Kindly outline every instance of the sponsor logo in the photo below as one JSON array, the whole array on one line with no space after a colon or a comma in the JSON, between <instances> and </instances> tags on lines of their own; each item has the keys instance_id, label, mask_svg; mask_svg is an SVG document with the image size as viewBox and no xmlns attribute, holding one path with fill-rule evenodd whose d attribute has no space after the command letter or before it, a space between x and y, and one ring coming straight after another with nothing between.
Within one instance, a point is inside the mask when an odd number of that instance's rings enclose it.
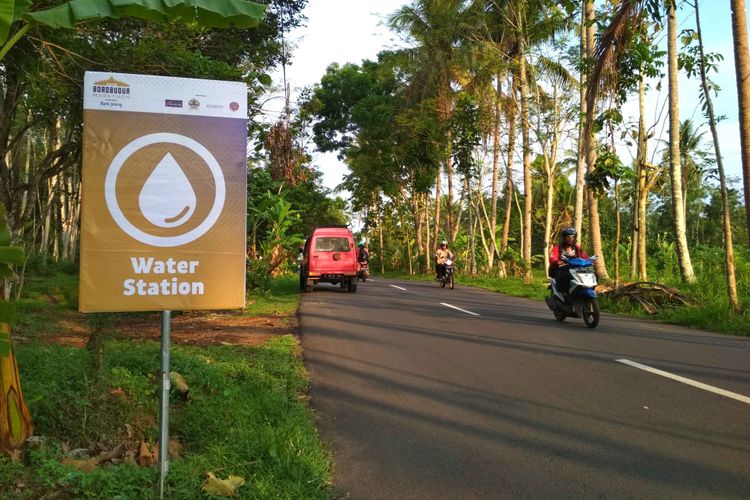
<instances>
[{"instance_id":1,"label":"sponsor logo","mask_svg":"<svg viewBox=\"0 0 750 500\"><path fill-rule=\"evenodd\" d=\"M192 109L197 109L199 108L201 103L200 102L198 99L194 98L193 98L188 101L188 102L189 107Z\"/></svg>"},{"instance_id":2,"label":"sponsor logo","mask_svg":"<svg viewBox=\"0 0 750 500\"><path fill-rule=\"evenodd\" d=\"M215 109L219 110L224 109L224 107L223 105L215 104L208 104L206 107L209 109Z\"/></svg>"},{"instance_id":3,"label":"sponsor logo","mask_svg":"<svg viewBox=\"0 0 750 500\"><path fill-rule=\"evenodd\" d=\"M94 96L98 97L113 98L129 98L131 90L129 84L115 79L111 76L109 79L100 81L94 83L92 88Z\"/></svg>"},{"instance_id":4,"label":"sponsor logo","mask_svg":"<svg viewBox=\"0 0 750 500\"><path fill-rule=\"evenodd\" d=\"M230 109L234 112L238 111L239 107L239 103L238 103L234 101L229 104Z\"/></svg>"},{"instance_id":5,"label":"sponsor logo","mask_svg":"<svg viewBox=\"0 0 750 500\"><path fill-rule=\"evenodd\" d=\"M181 100L167 99L165 101L165 107L182 108L183 106L183 101Z\"/></svg>"}]
</instances>

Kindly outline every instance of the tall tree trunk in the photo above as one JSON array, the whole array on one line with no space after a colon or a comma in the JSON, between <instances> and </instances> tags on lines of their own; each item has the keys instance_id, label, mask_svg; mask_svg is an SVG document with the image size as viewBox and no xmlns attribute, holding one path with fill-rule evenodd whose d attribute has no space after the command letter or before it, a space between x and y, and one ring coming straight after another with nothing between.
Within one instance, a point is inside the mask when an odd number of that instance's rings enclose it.
<instances>
[{"instance_id":1,"label":"tall tree trunk","mask_svg":"<svg viewBox=\"0 0 750 500\"><path fill-rule=\"evenodd\" d=\"M435 199L435 204L434 227L434 237L433 239L436 245L440 240L440 227L441 205L441 172L439 167L436 178Z\"/></svg>"},{"instance_id":2,"label":"tall tree trunk","mask_svg":"<svg viewBox=\"0 0 750 500\"><path fill-rule=\"evenodd\" d=\"M426 272L430 273L431 269L432 255L431 247L430 234L430 197L429 192L424 193L424 212L425 222L424 226L425 230L425 256Z\"/></svg>"},{"instance_id":3,"label":"tall tree trunk","mask_svg":"<svg viewBox=\"0 0 750 500\"><path fill-rule=\"evenodd\" d=\"M509 93L511 100L507 108L508 134L508 143L506 173L505 196L505 208L500 251L501 257L500 268L499 272L501 277L507 277L507 272L504 257L508 247L509 233L511 217L514 188L513 183L513 167L515 147L516 130L515 115L516 106L515 99L516 92L515 85L515 76L511 80L511 89Z\"/></svg>"},{"instance_id":4,"label":"tall tree trunk","mask_svg":"<svg viewBox=\"0 0 750 500\"><path fill-rule=\"evenodd\" d=\"M518 198L518 191L514 189L514 199L516 207L518 212L519 220L519 233L523 236L525 230L525 215L524 211L521 207ZM519 238L519 252L522 257L525 253L525 242L523 237Z\"/></svg>"},{"instance_id":5,"label":"tall tree trunk","mask_svg":"<svg viewBox=\"0 0 750 500\"><path fill-rule=\"evenodd\" d=\"M418 192L413 192L411 196L412 200L412 215L414 226L414 238L416 246L417 256L416 254L417 262L417 269L420 273L424 271L422 260L423 245L422 234L422 211L420 210L419 201L420 197Z\"/></svg>"},{"instance_id":6,"label":"tall tree trunk","mask_svg":"<svg viewBox=\"0 0 750 500\"><path fill-rule=\"evenodd\" d=\"M670 128L669 132L670 148L670 171L672 186L672 200L674 215L675 244L682 280L690 284L696 281L690 258L686 235L686 221L683 209L682 174L680 165L679 114L677 53L676 41L677 37L677 28L675 6L670 2L668 8L668 63L669 97L669 112Z\"/></svg>"},{"instance_id":7,"label":"tall tree trunk","mask_svg":"<svg viewBox=\"0 0 750 500\"><path fill-rule=\"evenodd\" d=\"M468 228L469 260L469 271L471 275L474 275L476 271L475 260L475 228L474 211L472 205L472 198L469 178L467 176L464 181L468 208L468 213L469 221Z\"/></svg>"},{"instance_id":8,"label":"tall tree trunk","mask_svg":"<svg viewBox=\"0 0 750 500\"><path fill-rule=\"evenodd\" d=\"M497 211L498 186L500 151L500 146L499 142L500 138L501 106L501 92L500 75L497 75L497 82L495 100L493 138L493 160L491 198L492 196L489 231L490 235L490 249L488 257L488 269L493 267L496 250Z\"/></svg>"},{"instance_id":9,"label":"tall tree trunk","mask_svg":"<svg viewBox=\"0 0 750 500\"><path fill-rule=\"evenodd\" d=\"M648 160L648 134L645 123L645 84L643 72L641 73L639 84L639 122L637 163L638 167L637 210L637 267L638 279L641 281L648 281L647 270L647 257L646 246L647 224L647 206L649 193L648 182L647 178L649 169ZM655 172L651 174L655 181L656 174Z\"/></svg>"},{"instance_id":10,"label":"tall tree trunk","mask_svg":"<svg viewBox=\"0 0 750 500\"><path fill-rule=\"evenodd\" d=\"M448 139L446 165L446 171L448 186L448 199L447 204L448 226L448 235L450 242L454 242L456 230L455 227L456 223L454 217L454 195L452 173L452 149L451 142L452 140L450 130L448 133Z\"/></svg>"},{"instance_id":11,"label":"tall tree trunk","mask_svg":"<svg viewBox=\"0 0 750 500\"><path fill-rule=\"evenodd\" d=\"M730 306L735 313L740 311L735 271L735 266L729 202L722 156L720 150L719 141L712 101L708 85L705 68L705 59L698 1L694 5L696 20L696 27L700 57L699 65L703 92L705 99L707 113L714 146L717 168L719 174L722 203L722 219L725 253L725 274L727 285L727 293Z\"/></svg>"},{"instance_id":12,"label":"tall tree trunk","mask_svg":"<svg viewBox=\"0 0 750 500\"><path fill-rule=\"evenodd\" d=\"M524 278L526 281L530 281L532 277L531 268L531 262L532 200L533 200L529 132L528 86L526 70L524 30L521 30L519 53L519 60L520 66L519 70L520 78L521 102L521 122L523 149L524 177L524 219L523 242Z\"/></svg>"},{"instance_id":13,"label":"tall tree trunk","mask_svg":"<svg viewBox=\"0 0 750 500\"><path fill-rule=\"evenodd\" d=\"M591 190L587 190L587 195L589 211L589 217L590 237L592 253L598 257L595 263L596 274L601 279L605 280L609 278L604 259L602 248L598 199ZM594 22L595 13L593 0L585 0L586 24L586 51L588 60L593 60L595 47L594 32ZM595 169L596 159L596 141L593 132L585 138L586 158L588 172L591 173ZM587 113L595 113L596 109L587 109Z\"/></svg>"},{"instance_id":14,"label":"tall tree trunk","mask_svg":"<svg viewBox=\"0 0 750 500\"><path fill-rule=\"evenodd\" d=\"M581 35L580 46L581 60L580 89L580 117L578 123L577 161L576 168L575 200L574 209L574 226L578 235L581 235L583 222L583 210L585 194L584 185L586 170L586 163L585 116L587 111L586 94L586 85L588 70L588 55L586 49L586 11L582 8L581 19Z\"/></svg>"},{"instance_id":15,"label":"tall tree trunk","mask_svg":"<svg viewBox=\"0 0 750 500\"><path fill-rule=\"evenodd\" d=\"M381 275L384 274L384 262L385 258L384 254L383 233L383 213L382 200L378 207L378 222L379 244L379 256L381 272Z\"/></svg>"},{"instance_id":16,"label":"tall tree trunk","mask_svg":"<svg viewBox=\"0 0 750 500\"><path fill-rule=\"evenodd\" d=\"M738 99L741 151L745 204L749 243L750 246L750 49L748 43L748 37L745 0L731 0L732 22L736 76Z\"/></svg>"},{"instance_id":17,"label":"tall tree trunk","mask_svg":"<svg viewBox=\"0 0 750 500\"><path fill-rule=\"evenodd\" d=\"M615 207L616 219L616 228L614 254L614 287L617 288L619 284L620 278L619 246L621 235L621 222L619 192L619 185L617 179L615 179L614 184Z\"/></svg>"}]
</instances>

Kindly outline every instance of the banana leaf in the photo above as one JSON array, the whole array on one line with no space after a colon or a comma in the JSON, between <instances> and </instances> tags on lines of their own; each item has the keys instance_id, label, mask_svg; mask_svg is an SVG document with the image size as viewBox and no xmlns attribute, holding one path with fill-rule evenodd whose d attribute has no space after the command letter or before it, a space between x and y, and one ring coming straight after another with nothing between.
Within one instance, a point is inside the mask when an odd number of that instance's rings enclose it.
<instances>
[{"instance_id":1,"label":"banana leaf","mask_svg":"<svg viewBox=\"0 0 750 500\"><path fill-rule=\"evenodd\" d=\"M264 14L266 6L243 0L72 0L59 6L50 9L34 12L28 12L23 16L26 20L54 28L73 28L80 22L109 18L132 17L156 23L162 23L175 19L209 28L222 28L233 26L244 28L257 27Z\"/></svg>"},{"instance_id":2,"label":"banana leaf","mask_svg":"<svg viewBox=\"0 0 750 500\"><path fill-rule=\"evenodd\" d=\"M23 13L30 7L32 0L4 0L0 2L0 44L4 43L8 36L12 23L20 19Z\"/></svg>"}]
</instances>

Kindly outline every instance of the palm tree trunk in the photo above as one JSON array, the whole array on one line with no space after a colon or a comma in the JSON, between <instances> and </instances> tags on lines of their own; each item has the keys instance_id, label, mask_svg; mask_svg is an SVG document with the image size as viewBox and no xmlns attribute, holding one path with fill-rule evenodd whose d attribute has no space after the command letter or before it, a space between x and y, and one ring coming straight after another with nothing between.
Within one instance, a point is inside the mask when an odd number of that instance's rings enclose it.
<instances>
[{"instance_id":1,"label":"palm tree trunk","mask_svg":"<svg viewBox=\"0 0 750 500\"><path fill-rule=\"evenodd\" d=\"M585 82L587 81L587 75L588 71L585 69L588 65L586 49L586 22L585 9L582 9L581 22L581 37L580 50L582 62L581 66L580 83L580 116L578 126L577 160L576 173L574 214L574 226L578 234L581 235L583 220L583 211L585 192L584 193L585 169L585 122L584 117L587 111Z\"/></svg>"},{"instance_id":2,"label":"palm tree trunk","mask_svg":"<svg viewBox=\"0 0 750 500\"><path fill-rule=\"evenodd\" d=\"M531 166L529 132L528 86L526 70L524 35L522 34L520 38L519 58L520 66L519 70L520 78L521 102L521 121L523 152L524 174L524 218L523 241L524 279L530 281L532 277L531 270L531 258L532 202L533 198L532 189Z\"/></svg>"},{"instance_id":3,"label":"palm tree trunk","mask_svg":"<svg viewBox=\"0 0 750 500\"><path fill-rule=\"evenodd\" d=\"M430 227L430 221L429 217L430 209L430 200L429 191L424 194L424 212L425 222L424 226L425 230L425 252L426 272L430 274L431 268L431 254Z\"/></svg>"},{"instance_id":4,"label":"palm tree trunk","mask_svg":"<svg viewBox=\"0 0 750 500\"><path fill-rule=\"evenodd\" d=\"M639 121L638 144L638 178L637 201L637 221L638 241L637 248L638 256L637 260L638 274L639 281L648 281L647 270L647 257L646 246L647 224L647 207L649 191L647 187L648 166L647 162L648 156L648 139L645 121L645 85L644 76L641 72L639 84Z\"/></svg>"},{"instance_id":5,"label":"palm tree trunk","mask_svg":"<svg viewBox=\"0 0 750 500\"><path fill-rule=\"evenodd\" d=\"M441 208L441 172L439 167L436 178L435 201L434 230L434 237L433 239L436 245L439 240Z\"/></svg>"},{"instance_id":6,"label":"palm tree trunk","mask_svg":"<svg viewBox=\"0 0 750 500\"><path fill-rule=\"evenodd\" d=\"M598 200L591 190L587 190L587 195L589 211L589 217L590 237L592 253L598 257L595 263L595 267L596 273L600 279L605 280L609 278L604 259L602 247ZM593 60L595 47L594 32L594 0L585 0L586 24L586 51L588 60ZM586 158L588 173L592 172L595 168L596 159L595 138L593 132L585 139ZM587 113L595 114L595 109L587 109Z\"/></svg>"},{"instance_id":7,"label":"palm tree trunk","mask_svg":"<svg viewBox=\"0 0 750 500\"><path fill-rule=\"evenodd\" d=\"M489 231L490 237L490 244L487 269L491 269L494 263L494 258L496 251L496 240L495 236L497 228L497 207L500 147L499 141L500 137L501 105L501 94L500 75L497 75L497 83L495 101L493 137L493 158L492 181L491 195L492 199L491 204L491 214Z\"/></svg>"},{"instance_id":8,"label":"palm tree trunk","mask_svg":"<svg viewBox=\"0 0 750 500\"><path fill-rule=\"evenodd\" d=\"M728 300L733 311L739 312L740 310L735 272L735 267L732 230L728 197L723 161L720 150L719 141L712 101L708 87L705 66L705 61L698 1L694 5L696 20L696 27L700 57L699 63L701 82L706 104L706 110L709 120L709 124L713 140L718 172L719 174L722 203L722 218L725 252L725 274L727 285Z\"/></svg>"},{"instance_id":9,"label":"palm tree trunk","mask_svg":"<svg viewBox=\"0 0 750 500\"><path fill-rule=\"evenodd\" d=\"M677 57L677 48L676 44L677 32L675 5L670 2L668 9L668 63L669 97L669 112L670 128L669 132L670 148L670 171L672 186L672 201L674 214L675 244L682 280L688 283L696 282L690 258L686 235L686 221L683 209L682 174L680 165L679 120L678 78Z\"/></svg>"},{"instance_id":10,"label":"palm tree trunk","mask_svg":"<svg viewBox=\"0 0 750 500\"><path fill-rule=\"evenodd\" d=\"M508 145L506 171L505 200L505 208L500 252L503 257L508 247L509 231L511 218L513 194L514 190L513 181L513 164L515 148L515 136L516 132L515 115L515 88L513 82L516 80L512 79L510 94L512 101L508 107L507 113L508 129ZM501 257L500 270L500 277L507 277L507 272L505 264Z\"/></svg>"},{"instance_id":11,"label":"palm tree trunk","mask_svg":"<svg viewBox=\"0 0 750 500\"><path fill-rule=\"evenodd\" d=\"M738 102L740 129L741 155L742 160L745 204L749 243L750 246L750 51L748 41L748 37L745 0L731 0L732 22L737 89L738 89Z\"/></svg>"},{"instance_id":12,"label":"palm tree trunk","mask_svg":"<svg viewBox=\"0 0 750 500\"><path fill-rule=\"evenodd\" d=\"M379 256L381 272L381 275L384 274L384 255L383 232L383 224L382 201L378 208L378 221L379 243Z\"/></svg>"}]
</instances>

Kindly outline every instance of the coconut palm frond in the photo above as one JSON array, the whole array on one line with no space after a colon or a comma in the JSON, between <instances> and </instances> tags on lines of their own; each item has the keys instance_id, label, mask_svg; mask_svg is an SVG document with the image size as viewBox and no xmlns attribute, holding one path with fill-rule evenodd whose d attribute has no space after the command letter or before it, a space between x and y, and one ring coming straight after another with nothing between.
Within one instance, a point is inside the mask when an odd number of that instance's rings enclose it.
<instances>
[{"instance_id":1,"label":"coconut palm frond","mask_svg":"<svg viewBox=\"0 0 750 500\"><path fill-rule=\"evenodd\" d=\"M642 20L642 16L647 4L651 4L655 0L622 0L608 27L601 34L594 54L593 65L587 79L586 98L588 109L594 109L599 95L604 92L611 92L616 88L618 75L617 70L623 58L638 23ZM590 135L593 123L593 113L588 113L585 126L585 134Z\"/></svg>"},{"instance_id":2,"label":"coconut palm frond","mask_svg":"<svg viewBox=\"0 0 750 500\"><path fill-rule=\"evenodd\" d=\"M567 68L558 61L545 56L540 56L537 60L537 64L541 72L545 73L565 88L571 90L579 88L579 82Z\"/></svg>"}]
</instances>

